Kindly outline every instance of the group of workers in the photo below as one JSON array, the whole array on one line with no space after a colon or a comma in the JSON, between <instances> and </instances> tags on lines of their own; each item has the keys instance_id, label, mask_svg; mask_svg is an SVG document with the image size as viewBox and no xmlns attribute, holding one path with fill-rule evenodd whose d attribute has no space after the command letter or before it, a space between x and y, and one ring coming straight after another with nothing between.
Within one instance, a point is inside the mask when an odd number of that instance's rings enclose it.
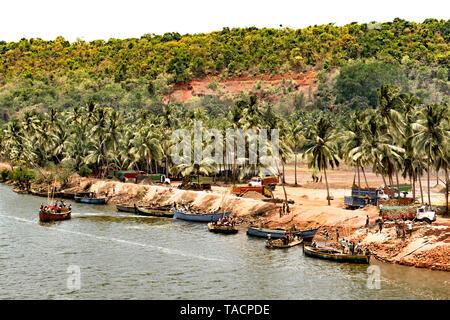
<instances>
[{"instance_id":1,"label":"group of workers","mask_svg":"<svg viewBox=\"0 0 450 320\"><path fill-rule=\"evenodd\" d=\"M234 227L235 225L235 220L234 218L225 216L220 218L216 221L211 221L216 225L221 225Z\"/></svg>"},{"instance_id":2,"label":"group of workers","mask_svg":"<svg viewBox=\"0 0 450 320\"><path fill-rule=\"evenodd\" d=\"M42 212L55 214L56 213L61 213L63 208L67 208L70 212L71 208L71 204L68 205L68 206L61 200L58 204L58 200L57 200L54 205L45 205L41 203L40 209L41 211Z\"/></svg>"}]
</instances>

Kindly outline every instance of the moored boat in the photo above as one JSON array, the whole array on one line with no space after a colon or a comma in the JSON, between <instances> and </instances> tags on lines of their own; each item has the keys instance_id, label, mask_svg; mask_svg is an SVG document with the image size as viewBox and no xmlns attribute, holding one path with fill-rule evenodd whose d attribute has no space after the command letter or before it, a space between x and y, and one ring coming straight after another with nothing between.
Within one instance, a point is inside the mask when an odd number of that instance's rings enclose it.
<instances>
[{"instance_id":1,"label":"moored boat","mask_svg":"<svg viewBox=\"0 0 450 320\"><path fill-rule=\"evenodd\" d=\"M209 214L203 214L191 213L179 211L174 208L173 210L174 214L174 219L197 222L217 222L220 218L224 217L228 217L232 213L230 212L219 213Z\"/></svg>"},{"instance_id":2,"label":"moored boat","mask_svg":"<svg viewBox=\"0 0 450 320\"><path fill-rule=\"evenodd\" d=\"M268 240L266 240L266 245L265 243L266 248L273 249L281 249L288 248L301 244L303 241L303 239L299 238L294 238L294 239L288 242L289 243L284 243L282 239Z\"/></svg>"},{"instance_id":3,"label":"moored boat","mask_svg":"<svg viewBox=\"0 0 450 320\"><path fill-rule=\"evenodd\" d=\"M31 191L27 189L15 188L14 187L13 191L19 194L31 194Z\"/></svg>"},{"instance_id":4,"label":"moored boat","mask_svg":"<svg viewBox=\"0 0 450 320\"><path fill-rule=\"evenodd\" d=\"M369 264L370 259L370 255L358 255L346 254L342 253L337 250L329 248L316 248L309 246L304 246L303 251L306 256L317 258L339 262L355 263L364 264Z\"/></svg>"},{"instance_id":5,"label":"moored boat","mask_svg":"<svg viewBox=\"0 0 450 320\"><path fill-rule=\"evenodd\" d=\"M307 230L290 232L286 230L281 228L277 229L261 228L249 227L248 226L247 235L252 236L264 238L267 238L270 233L272 239L278 239L282 237L287 231L291 234L296 235L300 237L305 241L311 241L318 229L318 228Z\"/></svg>"},{"instance_id":6,"label":"moored boat","mask_svg":"<svg viewBox=\"0 0 450 320\"><path fill-rule=\"evenodd\" d=\"M311 241L317 232L317 230L320 228L316 228L314 229L304 230L297 233L302 237L303 241Z\"/></svg>"},{"instance_id":7,"label":"moored boat","mask_svg":"<svg viewBox=\"0 0 450 320\"><path fill-rule=\"evenodd\" d=\"M61 208L61 212L55 212L55 213L44 210L40 210L39 215L39 220L42 222L56 221L65 220L71 219L71 210L67 208Z\"/></svg>"},{"instance_id":8,"label":"moored boat","mask_svg":"<svg viewBox=\"0 0 450 320\"><path fill-rule=\"evenodd\" d=\"M227 224L218 224L210 222L209 224L208 222L208 229L210 232L219 233L230 234L234 234L238 232L238 230L235 225Z\"/></svg>"},{"instance_id":9,"label":"moored boat","mask_svg":"<svg viewBox=\"0 0 450 320\"><path fill-rule=\"evenodd\" d=\"M70 192L62 191L61 193L61 197L67 199L74 199L76 194L75 192Z\"/></svg>"},{"instance_id":10,"label":"moored boat","mask_svg":"<svg viewBox=\"0 0 450 320\"><path fill-rule=\"evenodd\" d=\"M153 216L158 217L173 218L174 216L174 212L173 212L169 209L163 208L165 207L159 208L152 208L136 207L136 214L146 216Z\"/></svg>"},{"instance_id":11,"label":"moored boat","mask_svg":"<svg viewBox=\"0 0 450 320\"><path fill-rule=\"evenodd\" d=\"M43 197L47 198L47 197L51 196L55 198L60 198L62 194L62 192L57 192L49 193L49 191L41 191L33 189L31 189L31 194L35 196Z\"/></svg>"},{"instance_id":12,"label":"moored boat","mask_svg":"<svg viewBox=\"0 0 450 320\"><path fill-rule=\"evenodd\" d=\"M282 229L274 229L262 228L248 227L247 231L247 235L252 236L263 238L267 238L270 233L271 239L280 239L286 232L286 230Z\"/></svg>"},{"instance_id":13,"label":"moored boat","mask_svg":"<svg viewBox=\"0 0 450 320\"><path fill-rule=\"evenodd\" d=\"M105 197L96 197L95 193L93 192L89 192L87 195L86 193L80 194L76 194L74 198L75 201L80 203L95 204L106 204L107 202L107 198Z\"/></svg>"},{"instance_id":14,"label":"moored boat","mask_svg":"<svg viewBox=\"0 0 450 320\"><path fill-rule=\"evenodd\" d=\"M135 206L116 205L116 207L117 211L122 212L136 213L137 211L137 207Z\"/></svg>"}]
</instances>

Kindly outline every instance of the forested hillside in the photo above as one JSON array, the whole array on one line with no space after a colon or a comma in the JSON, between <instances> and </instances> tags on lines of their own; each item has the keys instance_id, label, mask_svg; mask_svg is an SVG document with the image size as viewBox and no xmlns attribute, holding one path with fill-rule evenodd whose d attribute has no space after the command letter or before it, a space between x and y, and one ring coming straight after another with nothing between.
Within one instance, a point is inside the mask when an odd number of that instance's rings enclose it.
<instances>
[{"instance_id":1,"label":"forested hillside","mask_svg":"<svg viewBox=\"0 0 450 320\"><path fill-rule=\"evenodd\" d=\"M232 95L221 96L219 82L230 77L287 74L315 74L317 85L307 93L288 83L282 87L272 88L257 83L252 90L262 97L278 94L274 108L286 114L296 109L323 109L335 104L338 108L363 109L377 104L376 90L383 83L387 82L414 93L427 103L446 103L448 99L450 21L431 19L418 23L397 19L391 22L363 24L354 23L343 26L327 25L313 26L296 30L285 28L276 29L236 28L203 34L189 34L167 33L163 35L144 34L141 38L100 40L89 42L79 40L71 43L60 36L52 42L39 39L23 39L17 42L0 42L0 121L6 121L20 111L34 109L45 111L51 106L62 109L94 103L118 109L146 109L153 113L162 112L163 96L173 91L173 84L208 77L215 77L210 86L221 99L214 99L214 106L229 105ZM191 103L195 106L211 106L211 97L202 97Z\"/></svg>"}]
</instances>

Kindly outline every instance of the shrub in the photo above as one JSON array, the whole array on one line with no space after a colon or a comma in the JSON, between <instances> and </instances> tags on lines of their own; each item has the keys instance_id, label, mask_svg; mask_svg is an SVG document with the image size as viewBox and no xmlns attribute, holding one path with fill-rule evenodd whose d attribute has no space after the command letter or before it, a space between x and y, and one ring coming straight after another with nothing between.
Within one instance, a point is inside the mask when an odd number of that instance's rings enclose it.
<instances>
[{"instance_id":1,"label":"shrub","mask_svg":"<svg viewBox=\"0 0 450 320\"><path fill-rule=\"evenodd\" d=\"M36 175L34 171L35 170L30 170L25 168L19 167L17 167L17 168L7 173L7 180L19 181L20 182L33 181Z\"/></svg>"},{"instance_id":2,"label":"shrub","mask_svg":"<svg viewBox=\"0 0 450 320\"><path fill-rule=\"evenodd\" d=\"M8 176L10 172L10 170L5 169L1 171L0 172L0 178L2 182L4 182L8 180Z\"/></svg>"},{"instance_id":3,"label":"shrub","mask_svg":"<svg viewBox=\"0 0 450 320\"><path fill-rule=\"evenodd\" d=\"M78 174L82 177L88 177L91 173L92 171L88 166L84 165L79 169Z\"/></svg>"}]
</instances>

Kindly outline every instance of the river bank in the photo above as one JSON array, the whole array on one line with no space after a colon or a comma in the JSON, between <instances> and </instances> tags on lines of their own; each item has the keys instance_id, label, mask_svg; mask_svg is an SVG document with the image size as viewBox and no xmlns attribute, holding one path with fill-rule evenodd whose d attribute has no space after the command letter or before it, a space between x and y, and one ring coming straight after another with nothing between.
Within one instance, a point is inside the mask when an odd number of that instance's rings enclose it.
<instances>
[{"instance_id":1,"label":"river bank","mask_svg":"<svg viewBox=\"0 0 450 320\"><path fill-rule=\"evenodd\" d=\"M274 228L286 228L307 229L320 227L314 241L325 243L325 230L329 235L327 246L340 246L336 241L336 230L339 230L340 237L356 242L360 241L364 246L368 247L376 259L386 262L435 270L450 271L450 219L438 215L437 220L433 224L429 225L424 222L415 223L411 237L397 238L393 224L386 223L381 234L374 222L378 217L378 208L371 206L357 210L345 210L343 203L343 197L337 196L344 190L332 189L335 198L329 207L323 196L325 191L316 185L312 188L308 187L286 187L287 196L295 200L295 204L290 206L290 214L280 216L279 205L262 201L258 198L237 197L229 193L231 186L213 186L211 191L189 191L177 189L175 184L171 186L124 183L119 181L74 177L68 184L67 192L95 191L100 195L108 194L109 204L136 205L161 205L185 202L191 204L195 209L205 212L220 210L231 211L232 215L243 228L252 225ZM283 194L282 186L278 186L274 193L275 197L282 198ZM371 224L367 231L364 227L367 215Z\"/></svg>"}]
</instances>

